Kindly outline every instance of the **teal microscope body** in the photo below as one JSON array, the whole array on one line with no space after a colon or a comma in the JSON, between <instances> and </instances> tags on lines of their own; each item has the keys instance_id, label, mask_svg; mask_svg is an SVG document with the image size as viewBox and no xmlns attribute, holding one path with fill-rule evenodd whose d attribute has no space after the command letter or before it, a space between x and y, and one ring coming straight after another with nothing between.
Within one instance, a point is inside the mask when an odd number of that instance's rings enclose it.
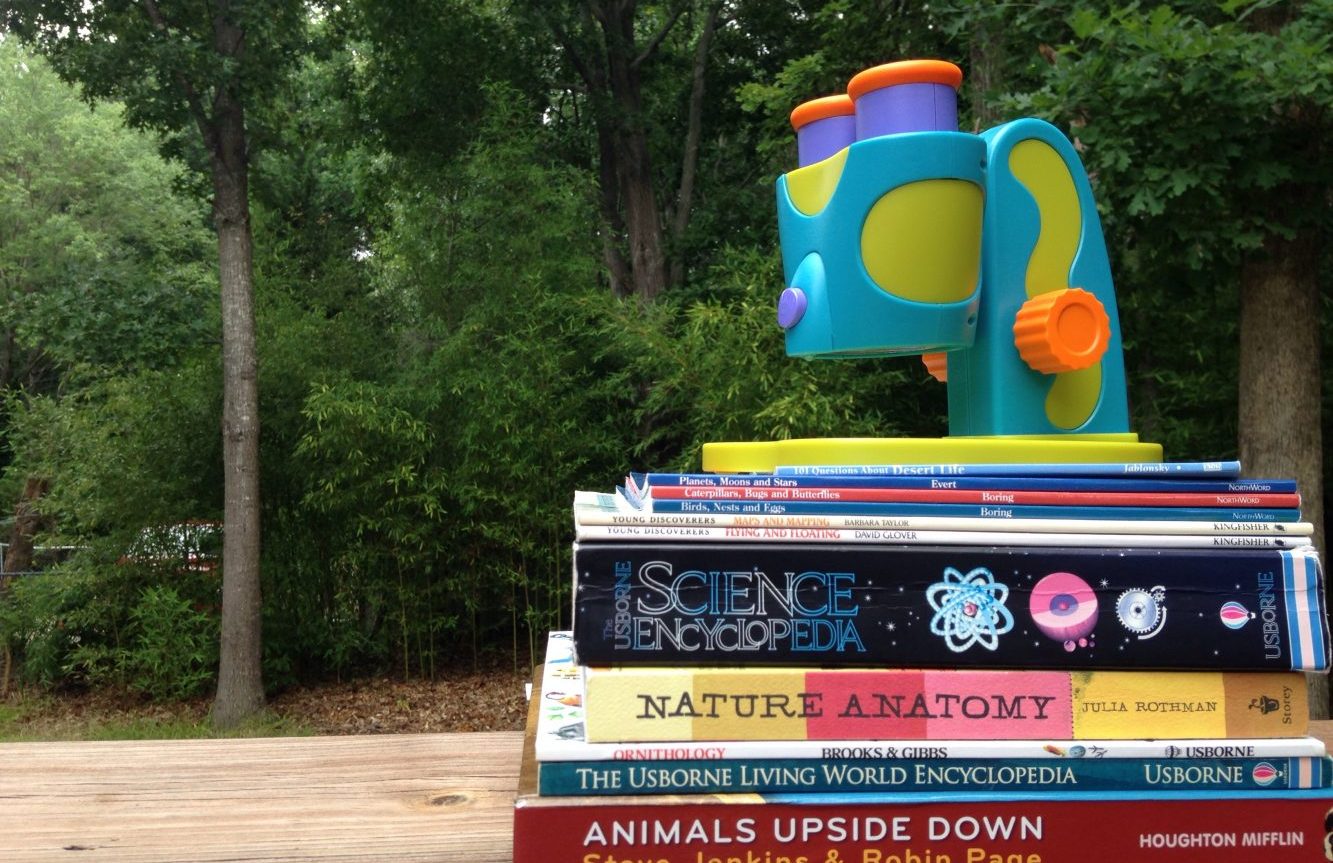
<instances>
[{"instance_id":1,"label":"teal microscope body","mask_svg":"<svg viewBox=\"0 0 1333 863\"><path fill-rule=\"evenodd\" d=\"M1073 147L1060 131L1044 121L1023 118L975 135L954 131L907 131L866 137L777 179L778 218L786 286L777 308L789 355L821 358L944 354L947 376L950 436L1114 435L1129 432L1120 327L1106 249L1088 178Z\"/></svg>"}]
</instances>

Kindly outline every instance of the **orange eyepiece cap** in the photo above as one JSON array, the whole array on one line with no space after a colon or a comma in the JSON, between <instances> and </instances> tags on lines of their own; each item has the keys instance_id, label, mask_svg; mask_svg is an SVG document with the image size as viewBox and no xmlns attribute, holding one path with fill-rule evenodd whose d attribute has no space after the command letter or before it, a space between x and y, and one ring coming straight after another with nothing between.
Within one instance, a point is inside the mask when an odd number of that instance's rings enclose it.
<instances>
[{"instance_id":1,"label":"orange eyepiece cap","mask_svg":"<svg viewBox=\"0 0 1333 863\"><path fill-rule=\"evenodd\" d=\"M822 97L803 103L793 110L790 116L790 120L794 129L798 131L807 124L815 121L837 116L853 115L855 111L853 101L848 95L839 95Z\"/></svg>"},{"instance_id":2,"label":"orange eyepiece cap","mask_svg":"<svg viewBox=\"0 0 1333 863\"><path fill-rule=\"evenodd\" d=\"M871 91L894 85L919 83L942 84L958 89L961 85L963 74L961 69L951 62L939 60L907 60L876 66L858 73L849 81L847 93L854 100Z\"/></svg>"}]
</instances>

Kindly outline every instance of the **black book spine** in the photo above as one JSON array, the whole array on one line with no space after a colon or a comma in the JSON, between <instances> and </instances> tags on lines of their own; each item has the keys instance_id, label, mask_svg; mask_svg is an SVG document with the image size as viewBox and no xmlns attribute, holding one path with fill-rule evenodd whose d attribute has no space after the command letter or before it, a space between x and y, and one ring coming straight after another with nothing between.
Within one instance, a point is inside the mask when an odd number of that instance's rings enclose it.
<instances>
[{"instance_id":1,"label":"black book spine","mask_svg":"<svg viewBox=\"0 0 1333 863\"><path fill-rule=\"evenodd\" d=\"M578 660L585 664L871 666L938 668L1324 670L1330 665L1320 564L1312 550L1194 549L663 543L596 543L576 543L574 639Z\"/></svg>"}]
</instances>

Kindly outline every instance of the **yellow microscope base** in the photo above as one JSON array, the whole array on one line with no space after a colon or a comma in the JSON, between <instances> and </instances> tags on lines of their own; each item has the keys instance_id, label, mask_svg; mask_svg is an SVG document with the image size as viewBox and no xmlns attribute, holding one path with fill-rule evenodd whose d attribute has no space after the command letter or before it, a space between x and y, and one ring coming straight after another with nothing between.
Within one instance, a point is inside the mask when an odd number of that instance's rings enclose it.
<instances>
[{"instance_id":1,"label":"yellow microscope base","mask_svg":"<svg viewBox=\"0 0 1333 863\"><path fill-rule=\"evenodd\" d=\"M920 438L840 438L794 439L758 442L717 442L704 444L702 456L703 471L719 473L768 473L787 465L985 464L1006 463L1039 464L1162 462L1162 445L1140 442L1136 434Z\"/></svg>"}]
</instances>

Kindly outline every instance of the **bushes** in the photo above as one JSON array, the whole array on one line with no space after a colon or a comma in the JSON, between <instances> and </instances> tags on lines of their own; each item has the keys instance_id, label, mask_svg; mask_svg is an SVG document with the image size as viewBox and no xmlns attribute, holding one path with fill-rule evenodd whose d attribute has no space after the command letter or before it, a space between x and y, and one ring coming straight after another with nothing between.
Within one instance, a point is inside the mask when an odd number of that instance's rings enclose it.
<instances>
[{"instance_id":1,"label":"bushes","mask_svg":"<svg viewBox=\"0 0 1333 863\"><path fill-rule=\"evenodd\" d=\"M0 638L22 660L21 677L26 682L46 688L68 685L125 687L155 699L179 699L204 693L215 680L218 640L216 597L208 606L183 596L177 587L156 583L138 586L145 574L112 564L99 568L83 562L20 578L0 608Z\"/></svg>"}]
</instances>

